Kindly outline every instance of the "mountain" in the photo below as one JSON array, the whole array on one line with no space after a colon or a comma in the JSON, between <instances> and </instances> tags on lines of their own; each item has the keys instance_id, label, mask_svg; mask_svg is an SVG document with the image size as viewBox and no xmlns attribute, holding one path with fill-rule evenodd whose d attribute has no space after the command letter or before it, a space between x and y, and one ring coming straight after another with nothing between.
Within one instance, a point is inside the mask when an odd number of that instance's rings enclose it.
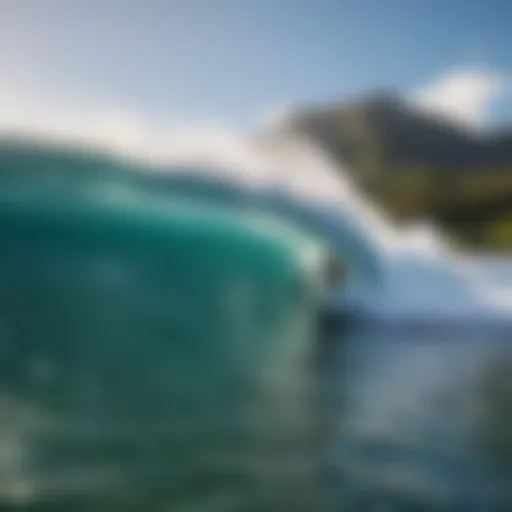
<instances>
[{"instance_id":1,"label":"mountain","mask_svg":"<svg viewBox=\"0 0 512 512\"><path fill-rule=\"evenodd\" d=\"M335 162L351 173L351 177L371 198L382 206L399 221L429 219L463 245L488 249L512 249L512 129L485 134L478 134L424 112L396 95L385 92L355 101L340 104L308 106L293 113L284 122L286 130L306 136L325 150Z\"/></svg>"},{"instance_id":2,"label":"mountain","mask_svg":"<svg viewBox=\"0 0 512 512\"><path fill-rule=\"evenodd\" d=\"M360 144L368 143L368 136L377 139L373 142L381 145L388 157L398 164L409 166L419 163L443 170L463 170L474 169L482 165L509 163L512 159L512 133L505 132L483 136L449 123L434 115L429 115L415 108L409 103L391 94L383 93L370 98L343 105L324 106L306 108L295 114L290 120L296 128L324 138L323 142L333 150L343 151L345 158L351 158L359 149Z\"/></svg>"}]
</instances>

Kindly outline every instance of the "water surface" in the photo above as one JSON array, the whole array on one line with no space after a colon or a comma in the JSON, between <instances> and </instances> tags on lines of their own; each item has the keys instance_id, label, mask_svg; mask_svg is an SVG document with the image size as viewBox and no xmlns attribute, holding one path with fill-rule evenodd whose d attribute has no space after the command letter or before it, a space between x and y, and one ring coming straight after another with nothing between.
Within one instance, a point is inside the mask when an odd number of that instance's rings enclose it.
<instances>
[{"instance_id":1,"label":"water surface","mask_svg":"<svg viewBox=\"0 0 512 512\"><path fill-rule=\"evenodd\" d=\"M510 510L512 506L512 492L509 484L512 478L512 332L505 330L493 330L488 327L444 328L429 325L422 328L353 328L338 336L331 345L330 380L337 397L331 402L336 409L339 422L333 441L330 461L331 477L341 502L350 510Z\"/></svg>"}]
</instances>

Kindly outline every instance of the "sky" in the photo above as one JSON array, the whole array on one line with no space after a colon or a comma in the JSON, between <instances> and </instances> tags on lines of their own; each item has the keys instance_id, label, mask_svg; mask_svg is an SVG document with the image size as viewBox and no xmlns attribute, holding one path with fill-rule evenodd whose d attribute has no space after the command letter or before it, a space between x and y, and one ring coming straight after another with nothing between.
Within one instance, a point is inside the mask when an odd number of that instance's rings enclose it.
<instances>
[{"instance_id":1,"label":"sky","mask_svg":"<svg viewBox=\"0 0 512 512\"><path fill-rule=\"evenodd\" d=\"M510 42L511 1L504 0L0 0L0 126L34 125L41 131L50 123L58 131L115 132L133 142L148 125L168 134L187 131L215 132L221 141L228 130L246 130L283 109L312 102L344 100L379 89L397 90L417 105L471 126L492 126L512 121L512 97L509 93L509 77L512 73L512 46Z\"/></svg>"}]
</instances>

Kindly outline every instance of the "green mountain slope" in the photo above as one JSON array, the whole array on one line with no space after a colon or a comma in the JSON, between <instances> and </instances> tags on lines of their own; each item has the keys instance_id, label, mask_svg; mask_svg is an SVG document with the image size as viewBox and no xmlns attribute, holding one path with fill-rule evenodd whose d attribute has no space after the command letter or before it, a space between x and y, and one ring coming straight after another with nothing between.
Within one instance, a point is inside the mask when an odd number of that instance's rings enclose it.
<instances>
[{"instance_id":1,"label":"green mountain slope","mask_svg":"<svg viewBox=\"0 0 512 512\"><path fill-rule=\"evenodd\" d=\"M345 164L355 182L371 197L399 221L429 219L465 246L489 249L512 249L512 133L506 131L480 136L444 122L435 117L423 114L393 95L382 94L346 104L312 106L298 111L287 121L288 129L306 135L326 150L340 165Z\"/></svg>"}]
</instances>

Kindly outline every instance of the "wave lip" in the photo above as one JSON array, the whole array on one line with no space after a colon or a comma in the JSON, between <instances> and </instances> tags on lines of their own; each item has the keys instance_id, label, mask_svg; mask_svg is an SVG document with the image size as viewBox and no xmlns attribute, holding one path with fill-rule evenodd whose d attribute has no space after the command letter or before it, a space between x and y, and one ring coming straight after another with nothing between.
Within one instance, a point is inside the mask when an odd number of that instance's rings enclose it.
<instances>
[{"instance_id":1,"label":"wave lip","mask_svg":"<svg viewBox=\"0 0 512 512\"><path fill-rule=\"evenodd\" d=\"M449 255L435 258L417 254L399 258L387 265L381 289L357 287L335 290L327 300L327 307L332 311L348 313L368 321L390 322L473 323L495 323L512 325L512 286L501 286L487 278L482 278L476 271L477 265L470 269L464 268L463 263ZM509 266L512 275L512 261Z\"/></svg>"}]
</instances>

